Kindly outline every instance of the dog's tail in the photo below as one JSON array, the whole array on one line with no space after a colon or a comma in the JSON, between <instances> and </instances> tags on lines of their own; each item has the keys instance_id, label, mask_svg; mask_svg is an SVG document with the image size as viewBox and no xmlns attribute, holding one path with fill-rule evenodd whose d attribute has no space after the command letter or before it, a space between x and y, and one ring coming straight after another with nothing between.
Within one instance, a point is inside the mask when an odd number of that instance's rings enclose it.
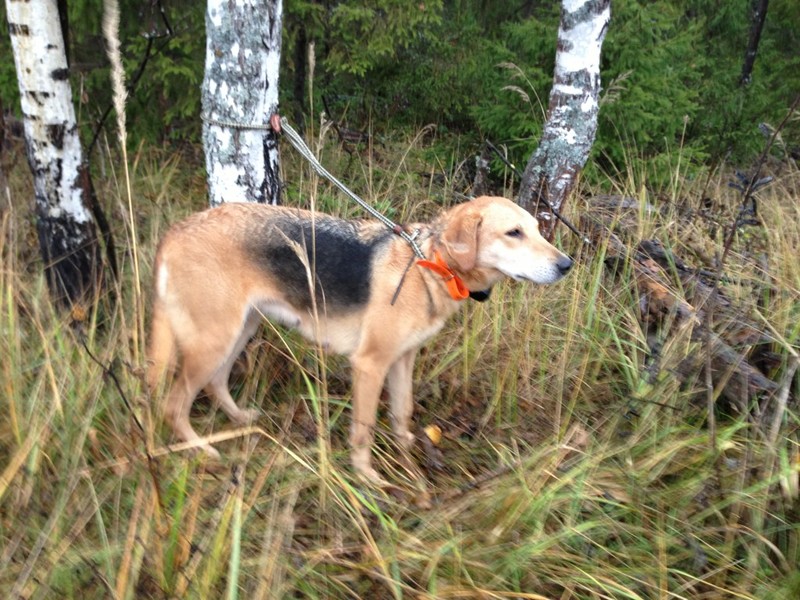
<instances>
[{"instance_id":1,"label":"dog's tail","mask_svg":"<svg viewBox=\"0 0 800 600\"><path fill-rule=\"evenodd\" d=\"M154 293L153 312L148 346L147 351L148 366L146 379L148 388L151 394L157 390L167 374L174 368L176 356L176 341L167 312L164 297L167 293L167 269L162 263L159 250L156 259L154 269L156 276L156 283Z\"/></svg>"},{"instance_id":2,"label":"dog's tail","mask_svg":"<svg viewBox=\"0 0 800 600\"><path fill-rule=\"evenodd\" d=\"M148 365L146 379L148 388L152 394L156 391L168 372L174 368L176 353L176 343L163 303L156 299L153 312L147 354L147 361Z\"/></svg>"}]
</instances>

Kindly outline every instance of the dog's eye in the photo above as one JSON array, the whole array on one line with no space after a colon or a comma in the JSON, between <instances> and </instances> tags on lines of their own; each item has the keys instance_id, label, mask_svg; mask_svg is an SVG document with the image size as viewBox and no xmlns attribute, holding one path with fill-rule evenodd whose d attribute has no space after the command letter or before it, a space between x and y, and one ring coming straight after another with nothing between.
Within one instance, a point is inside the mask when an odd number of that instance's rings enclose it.
<instances>
[{"instance_id":1,"label":"dog's eye","mask_svg":"<svg viewBox=\"0 0 800 600\"><path fill-rule=\"evenodd\" d=\"M523 237L523 233L521 229L519 228L514 228L514 229L507 231L506 234L509 237L515 238L519 238Z\"/></svg>"}]
</instances>

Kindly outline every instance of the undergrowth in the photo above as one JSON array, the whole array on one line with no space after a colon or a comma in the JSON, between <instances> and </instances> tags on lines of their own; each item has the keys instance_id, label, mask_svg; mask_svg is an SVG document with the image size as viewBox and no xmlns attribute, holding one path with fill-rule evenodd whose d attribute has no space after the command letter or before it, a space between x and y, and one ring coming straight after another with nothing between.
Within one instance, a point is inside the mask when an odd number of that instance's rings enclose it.
<instances>
[{"instance_id":1,"label":"undergrowth","mask_svg":"<svg viewBox=\"0 0 800 600\"><path fill-rule=\"evenodd\" d=\"M380 491L360 485L347 464L349 374L343 359L322 354L290 333L266 326L248 347L233 376L234 396L264 413L255 429L236 429L199 399L192 414L198 432L222 435L223 463L209 463L184 451L165 451L169 433L158 421L158 398L149 398L142 381L144 317L135 310L127 205L115 172L95 182L114 222L123 275L89 315L56 313L47 298L30 215L31 189L21 168L11 174L11 202L0 218L0 290L2 411L0 415L0 589L7 598L796 598L799 594L797 383L784 382L790 396L774 439L755 417L718 402L714 429L709 427L703 373L679 380L674 371L684 357L704 351L686 332L663 325L659 371L649 371L653 334L644 328L629 264L609 270L602 241L590 249L562 228L559 244L579 259L572 275L556 286L500 285L486 304L470 304L420 353L415 372L419 448L410 459L398 452L382 411L376 451L377 466L394 487ZM800 183L796 167L775 166L775 183L759 194L761 226L742 228L726 267L722 290L774 339L771 377L780 383L797 351L800 334L800 209L795 200ZM402 220L427 218L455 195L450 155L435 158L421 135L358 155L348 155L327 141L324 130L315 143L324 163L367 199ZM676 173L671 193L655 199L645 194L646 181L607 181L606 188L638 202L628 215L638 236L655 238L696 266L712 263L739 199L723 175L687 182ZM202 173L191 160L143 150L130 164L143 286L147 291L156 242L172 222L205 206ZM352 216L358 211L298 163L288 148L282 154L287 202ZM592 201L574 201L572 215L593 212ZM600 190L583 189L588 199Z\"/></svg>"}]
</instances>

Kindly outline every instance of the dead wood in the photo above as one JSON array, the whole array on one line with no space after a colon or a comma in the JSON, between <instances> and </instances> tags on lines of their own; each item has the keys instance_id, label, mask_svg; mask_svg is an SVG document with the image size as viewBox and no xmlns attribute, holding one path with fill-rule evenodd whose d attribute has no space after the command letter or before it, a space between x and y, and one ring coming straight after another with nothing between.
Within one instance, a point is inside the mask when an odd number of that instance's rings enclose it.
<instances>
[{"instance_id":1,"label":"dead wood","mask_svg":"<svg viewBox=\"0 0 800 600\"><path fill-rule=\"evenodd\" d=\"M475 175L472 187L472 196L477 197L487 194L489 190L488 186L488 182L491 154L492 151L488 144L484 144L480 155L475 157Z\"/></svg>"},{"instance_id":2,"label":"dead wood","mask_svg":"<svg viewBox=\"0 0 800 600\"><path fill-rule=\"evenodd\" d=\"M713 287L704 281L704 272L692 269L671 252L663 248L657 241L647 240L638 244L626 244L622 239L633 237L626 229L618 209L610 220L608 211L594 210L596 204L592 202L592 212L582 217L581 226L597 247L606 247L606 264L615 269L622 264L630 265L633 271L644 330L662 326L670 318L672 331L689 327L692 342L700 344L701 351L687 356L674 365L660 365L668 369L683 382L692 379L705 365L704 351L710 353L714 385L721 390L721 396L740 411L747 410L750 399L763 397L773 394L778 386L750 362L747 354L754 346L770 344L771 338L746 318L729 299L719 293L714 305L714 322L722 325L719 331L707 328L706 304ZM655 210L650 207L642 207L634 200L637 210ZM612 231L611 222L618 233Z\"/></svg>"}]
</instances>

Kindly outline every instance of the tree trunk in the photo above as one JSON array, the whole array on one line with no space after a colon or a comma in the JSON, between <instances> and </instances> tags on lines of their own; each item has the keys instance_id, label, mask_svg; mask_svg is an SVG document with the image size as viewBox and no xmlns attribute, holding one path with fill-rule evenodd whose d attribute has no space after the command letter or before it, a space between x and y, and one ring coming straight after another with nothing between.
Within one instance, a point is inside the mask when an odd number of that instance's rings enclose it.
<instances>
[{"instance_id":1,"label":"tree trunk","mask_svg":"<svg viewBox=\"0 0 800 600\"><path fill-rule=\"evenodd\" d=\"M308 43L305 24L300 23L296 30L296 36L294 52L294 73L293 92L295 108L294 115L295 124L297 129L302 131L304 123L306 89L308 54Z\"/></svg>"},{"instance_id":2,"label":"tree trunk","mask_svg":"<svg viewBox=\"0 0 800 600\"><path fill-rule=\"evenodd\" d=\"M62 31L56 0L6 0L9 29L19 86L28 161L33 174L38 233L47 281L52 295L57 302L66 304L89 299L98 289L101 270L100 251L94 222L90 208L90 187L77 128Z\"/></svg>"},{"instance_id":3,"label":"tree trunk","mask_svg":"<svg viewBox=\"0 0 800 600\"><path fill-rule=\"evenodd\" d=\"M5 113L2 100L0 96L0 212L5 212L8 206L10 199L10 190L8 186L8 182L3 165L3 158L5 146L5 136L6 132Z\"/></svg>"},{"instance_id":4,"label":"tree trunk","mask_svg":"<svg viewBox=\"0 0 800 600\"><path fill-rule=\"evenodd\" d=\"M589 155L596 134L600 77L600 59L602 45L610 18L610 0L563 0L553 87L550 94L548 113L540 145L529 161L523 175L518 203L536 216L543 234L549 239L553 237L556 221L548 203L558 211L563 205Z\"/></svg>"},{"instance_id":5,"label":"tree trunk","mask_svg":"<svg viewBox=\"0 0 800 600\"><path fill-rule=\"evenodd\" d=\"M740 86L746 86L751 82L752 72L757 54L760 39L767 13L769 0L753 0L753 7L751 29L744 61L740 78Z\"/></svg>"},{"instance_id":6,"label":"tree trunk","mask_svg":"<svg viewBox=\"0 0 800 600\"><path fill-rule=\"evenodd\" d=\"M215 206L224 202L243 201L278 204L280 199L279 160L276 133L267 128L271 116L278 113L278 81L281 44L282 0L247 0L233 4L222 0L208 0L206 19L206 58L202 97L204 116L203 139L208 175L210 205Z\"/></svg>"}]
</instances>

